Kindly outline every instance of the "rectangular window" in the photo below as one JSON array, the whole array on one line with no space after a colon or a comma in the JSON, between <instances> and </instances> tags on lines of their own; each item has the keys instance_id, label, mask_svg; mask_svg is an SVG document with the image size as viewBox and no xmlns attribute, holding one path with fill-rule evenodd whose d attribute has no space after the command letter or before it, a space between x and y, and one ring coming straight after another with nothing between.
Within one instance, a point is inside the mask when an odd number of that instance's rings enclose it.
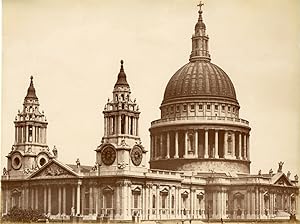
<instances>
[{"instance_id":1,"label":"rectangular window","mask_svg":"<svg viewBox=\"0 0 300 224\"><path fill-rule=\"evenodd\" d=\"M162 195L161 199L162 197L162 208L166 208L166 200L167 196L166 195Z\"/></svg>"},{"instance_id":2,"label":"rectangular window","mask_svg":"<svg viewBox=\"0 0 300 224\"><path fill-rule=\"evenodd\" d=\"M228 112L232 111L231 110L230 106L228 106Z\"/></svg>"},{"instance_id":3,"label":"rectangular window","mask_svg":"<svg viewBox=\"0 0 300 224\"><path fill-rule=\"evenodd\" d=\"M225 110L225 106L223 104L222 106L222 110L224 111Z\"/></svg>"},{"instance_id":4,"label":"rectangular window","mask_svg":"<svg viewBox=\"0 0 300 224\"><path fill-rule=\"evenodd\" d=\"M187 109L187 105L183 105L183 111L186 111Z\"/></svg>"},{"instance_id":5,"label":"rectangular window","mask_svg":"<svg viewBox=\"0 0 300 224\"><path fill-rule=\"evenodd\" d=\"M180 110L180 106L178 104L176 107L176 112L179 112Z\"/></svg>"},{"instance_id":6,"label":"rectangular window","mask_svg":"<svg viewBox=\"0 0 300 224\"><path fill-rule=\"evenodd\" d=\"M201 104L199 104L199 110L203 110L203 105Z\"/></svg>"},{"instance_id":7,"label":"rectangular window","mask_svg":"<svg viewBox=\"0 0 300 224\"><path fill-rule=\"evenodd\" d=\"M171 106L170 109L171 115L173 112L173 106Z\"/></svg>"},{"instance_id":8,"label":"rectangular window","mask_svg":"<svg viewBox=\"0 0 300 224\"><path fill-rule=\"evenodd\" d=\"M191 106L191 111L194 111L195 109L195 105L193 103Z\"/></svg>"},{"instance_id":9,"label":"rectangular window","mask_svg":"<svg viewBox=\"0 0 300 224\"><path fill-rule=\"evenodd\" d=\"M134 200L134 208L138 208L138 194L133 194Z\"/></svg>"},{"instance_id":10,"label":"rectangular window","mask_svg":"<svg viewBox=\"0 0 300 224\"><path fill-rule=\"evenodd\" d=\"M215 105L215 110L218 110L218 105Z\"/></svg>"},{"instance_id":11,"label":"rectangular window","mask_svg":"<svg viewBox=\"0 0 300 224\"><path fill-rule=\"evenodd\" d=\"M210 110L210 105L208 103L207 108L207 110Z\"/></svg>"},{"instance_id":12,"label":"rectangular window","mask_svg":"<svg viewBox=\"0 0 300 224\"><path fill-rule=\"evenodd\" d=\"M152 197L152 208L156 208L156 198L154 194Z\"/></svg>"}]
</instances>

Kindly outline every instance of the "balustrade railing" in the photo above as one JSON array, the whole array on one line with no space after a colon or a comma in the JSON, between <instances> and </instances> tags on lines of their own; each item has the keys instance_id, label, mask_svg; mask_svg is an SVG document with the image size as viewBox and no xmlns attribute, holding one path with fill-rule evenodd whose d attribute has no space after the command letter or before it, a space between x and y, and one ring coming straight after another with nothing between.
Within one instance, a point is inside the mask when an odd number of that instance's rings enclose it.
<instances>
[{"instance_id":1,"label":"balustrade railing","mask_svg":"<svg viewBox=\"0 0 300 224\"><path fill-rule=\"evenodd\" d=\"M220 121L227 121L249 125L249 122L246 120L238 118L233 117L229 117L211 116L184 116L180 117L166 118L156 120L151 122L151 125L167 122L182 121L188 120L187 121L191 120L191 121L195 120Z\"/></svg>"}]
</instances>

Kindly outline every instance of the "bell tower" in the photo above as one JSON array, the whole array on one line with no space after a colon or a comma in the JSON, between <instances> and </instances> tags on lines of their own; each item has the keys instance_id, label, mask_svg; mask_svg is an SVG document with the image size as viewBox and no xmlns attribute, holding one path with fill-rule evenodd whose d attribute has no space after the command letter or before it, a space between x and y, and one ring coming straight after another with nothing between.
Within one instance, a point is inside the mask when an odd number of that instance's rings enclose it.
<instances>
[{"instance_id":1,"label":"bell tower","mask_svg":"<svg viewBox=\"0 0 300 224\"><path fill-rule=\"evenodd\" d=\"M131 94L130 87L127 81L125 71L124 72L123 60L121 60L121 66L117 81L114 86L112 100L108 99L103 112L104 116L104 135L102 139L101 145L96 148L97 156L96 160L100 167L100 171L127 170L133 170L137 171L146 168L146 151L142 145L141 139L138 134L139 108L135 99L131 100Z\"/></svg>"},{"instance_id":2,"label":"bell tower","mask_svg":"<svg viewBox=\"0 0 300 224\"><path fill-rule=\"evenodd\" d=\"M15 176L28 175L48 162L49 159L54 157L49 151L47 144L47 121L44 112L39 112L39 103L33 83L33 78L31 75L30 80L30 84L25 97L22 111L19 110L14 122L15 126L15 141L10 152L7 157L8 159L7 170L10 176Z\"/></svg>"}]
</instances>

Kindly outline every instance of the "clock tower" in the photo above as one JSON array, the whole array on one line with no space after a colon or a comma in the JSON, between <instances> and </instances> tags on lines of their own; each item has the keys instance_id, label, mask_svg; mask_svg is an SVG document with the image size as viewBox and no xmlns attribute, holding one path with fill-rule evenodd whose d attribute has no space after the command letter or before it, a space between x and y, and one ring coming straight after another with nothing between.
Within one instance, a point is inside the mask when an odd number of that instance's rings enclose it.
<instances>
[{"instance_id":1,"label":"clock tower","mask_svg":"<svg viewBox=\"0 0 300 224\"><path fill-rule=\"evenodd\" d=\"M10 152L7 156L8 159L7 170L12 178L13 177L27 176L34 172L40 168L44 165L51 159L56 157L56 155L50 152L47 142L46 133L48 124L45 116L43 110L41 113L39 107L39 102L34 86L33 82L33 78L31 75L30 80L30 84L27 91L27 95L25 97L22 110L18 112L14 122L15 126L15 141Z\"/></svg>"},{"instance_id":2,"label":"clock tower","mask_svg":"<svg viewBox=\"0 0 300 224\"><path fill-rule=\"evenodd\" d=\"M100 144L96 150L97 153L96 160L99 166L99 172L102 174L108 172L121 172L125 171L144 172L146 168L146 151L143 146L140 138L138 134L139 127L138 129L139 114L140 114L138 105L136 104L136 100L131 100L131 94L130 87L127 81L123 65L123 60L121 60L121 66L117 81L114 86L112 99L108 99L103 112L104 116L104 135Z\"/></svg>"}]
</instances>

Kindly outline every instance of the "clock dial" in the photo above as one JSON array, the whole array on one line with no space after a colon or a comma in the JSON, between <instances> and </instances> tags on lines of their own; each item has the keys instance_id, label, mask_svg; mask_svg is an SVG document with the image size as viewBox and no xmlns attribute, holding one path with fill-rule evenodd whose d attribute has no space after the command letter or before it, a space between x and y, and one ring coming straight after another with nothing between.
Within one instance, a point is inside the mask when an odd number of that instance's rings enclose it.
<instances>
[{"instance_id":1,"label":"clock dial","mask_svg":"<svg viewBox=\"0 0 300 224\"><path fill-rule=\"evenodd\" d=\"M116 153L115 149L114 149L110 146L105 148L102 151L101 156L102 162L106 165L112 165L114 162L116 158Z\"/></svg>"},{"instance_id":2,"label":"clock dial","mask_svg":"<svg viewBox=\"0 0 300 224\"><path fill-rule=\"evenodd\" d=\"M132 147L134 148L132 149L130 154L132 162L135 166L139 166L141 164L142 160L142 149L140 147L134 146L136 147Z\"/></svg>"}]
</instances>

